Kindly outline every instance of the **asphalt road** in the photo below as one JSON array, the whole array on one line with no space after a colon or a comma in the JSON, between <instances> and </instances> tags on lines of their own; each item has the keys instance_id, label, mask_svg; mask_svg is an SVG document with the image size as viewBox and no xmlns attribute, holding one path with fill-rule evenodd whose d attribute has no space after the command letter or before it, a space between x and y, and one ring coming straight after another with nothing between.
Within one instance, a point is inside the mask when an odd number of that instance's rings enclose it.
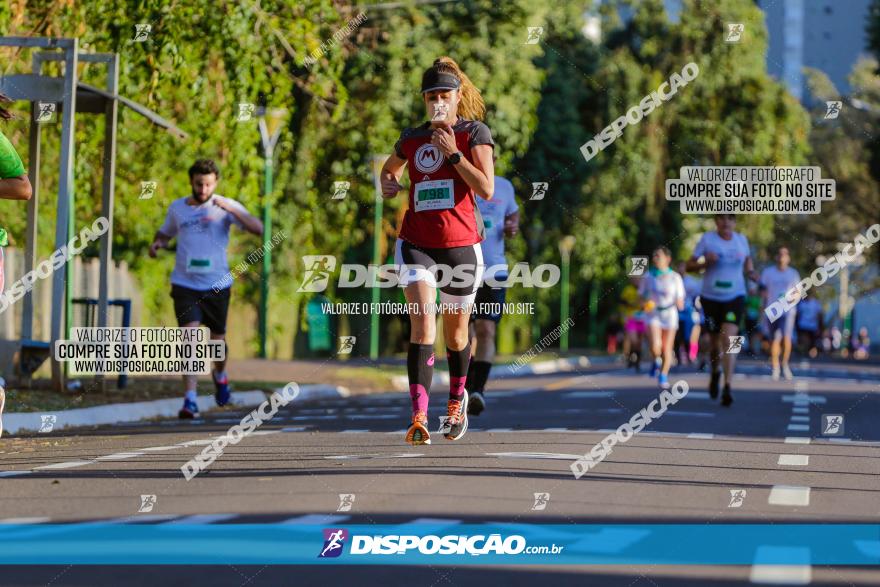
<instances>
[{"instance_id":1,"label":"asphalt road","mask_svg":"<svg viewBox=\"0 0 880 587\"><path fill-rule=\"evenodd\" d=\"M105 520L117 523L160 524L179 522L218 524L285 522L334 525L432 523L446 528L465 523L706 523L745 522L880 523L880 381L874 371L814 364L796 368L796 381L771 381L762 364L752 362L735 378L733 407L723 409L706 394L707 375L689 371L672 375L690 384L687 396L577 481L568 465L655 398L659 390L649 377L611 366L578 373L496 380L490 385L488 411L471 421L468 435L453 444L436 433L431 446L411 447L402 441L410 412L407 394L393 393L292 404L237 445L232 445L205 471L187 483L179 468L249 411L235 408L212 412L199 422L150 422L0 440L0 523L43 524ZM546 578L558 585L721 585L741 583L880 585L880 569L804 565L772 570L759 565L711 566L448 567L181 566L11 566L0 569L0 585L223 585L335 584L348 581L364 584L481 585L490 584L529 585ZM844 415L843 435L834 437L823 434L822 414ZM432 428L445 412L445 389L433 388L431 406ZM143 494L157 496L151 512L140 512ZM354 495L349 511L340 511L340 494ZM536 504L536 494L549 494L545 503ZM732 491L743 498L732 508Z\"/></svg>"}]
</instances>

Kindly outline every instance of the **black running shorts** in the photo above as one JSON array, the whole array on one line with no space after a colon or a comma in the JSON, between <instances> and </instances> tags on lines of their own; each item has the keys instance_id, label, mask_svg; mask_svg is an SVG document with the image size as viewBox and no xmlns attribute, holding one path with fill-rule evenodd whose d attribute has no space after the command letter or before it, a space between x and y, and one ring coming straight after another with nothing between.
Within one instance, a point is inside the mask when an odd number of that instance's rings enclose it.
<instances>
[{"instance_id":1,"label":"black running shorts","mask_svg":"<svg viewBox=\"0 0 880 587\"><path fill-rule=\"evenodd\" d=\"M213 334L226 334L226 325L231 288L226 288L215 293L213 290L200 291L172 284L171 295L173 299L175 312L179 326L194 322L207 326Z\"/></svg>"},{"instance_id":2,"label":"black running shorts","mask_svg":"<svg viewBox=\"0 0 880 587\"><path fill-rule=\"evenodd\" d=\"M722 323L729 323L740 326L745 308L745 300L744 296L740 296L731 300L723 302L706 299L704 296L700 298L705 317L706 328L709 333L720 333Z\"/></svg>"}]
</instances>

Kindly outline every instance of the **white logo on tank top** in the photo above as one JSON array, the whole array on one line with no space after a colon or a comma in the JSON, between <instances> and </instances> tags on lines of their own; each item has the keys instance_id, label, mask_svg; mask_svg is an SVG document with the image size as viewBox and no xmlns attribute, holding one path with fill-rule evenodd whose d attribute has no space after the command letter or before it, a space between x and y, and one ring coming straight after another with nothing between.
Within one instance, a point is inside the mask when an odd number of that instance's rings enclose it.
<instances>
[{"instance_id":1,"label":"white logo on tank top","mask_svg":"<svg viewBox=\"0 0 880 587\"><path fill-rule=\"evenodd\" d=\"M429 174L438 170L443 163L444 159L438 148L432 144L426 143L419 147L416 152L414 158L416 168L421 172Z\"/></svg>"}]
</instances>

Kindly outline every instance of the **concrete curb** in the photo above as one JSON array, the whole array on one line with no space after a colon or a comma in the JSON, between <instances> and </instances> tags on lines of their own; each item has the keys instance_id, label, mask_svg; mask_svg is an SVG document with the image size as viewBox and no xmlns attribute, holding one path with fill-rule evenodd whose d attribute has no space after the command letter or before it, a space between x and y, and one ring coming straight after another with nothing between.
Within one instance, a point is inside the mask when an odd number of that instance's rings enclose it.
<instances>
[{"instance_id":1,"label":"concrete curb","mask_svg":"<svg viewBox=\"0 0 880 587\"><path fill-rule=\"evenodd\" d=\"M589 367L594 363L586 356L580 356L563 359L550 360L524 365L511 373L509 368L514 364L493 365L493 373L502 374L506 377L516 377L532 375L543 375L560 372L567 372ZM392 378L392 384L398 391L408 391L409 387L408 376L399 375ZM449 374L445 371L435 371L432 381L432 387L436 385L444 385L449 383Z\"/></svg>"},{"instance_id":2,"label":"concrete curb","mask_svg":"<svg viewBox=\"0 0 880 587\"><path fill-rule=\"evenodd\" d=\"M176 418L182 403L180 397L142 402L119 403L93 407L49 412L7 413L3 415L4 437L22 432L40 432L43 414L56 416L51 432L67 428L132 422L152 418ZM338 397L347 397L349 392L346 388L328 385L302 385L296 400L300 401ZM267 394L258 390L234 392L231 395L231 405L243 407L258 406L267 400ZM213 395L202 395L196 399L201 412L207 412L217 408Z\"/></svg>"}]
</instances>

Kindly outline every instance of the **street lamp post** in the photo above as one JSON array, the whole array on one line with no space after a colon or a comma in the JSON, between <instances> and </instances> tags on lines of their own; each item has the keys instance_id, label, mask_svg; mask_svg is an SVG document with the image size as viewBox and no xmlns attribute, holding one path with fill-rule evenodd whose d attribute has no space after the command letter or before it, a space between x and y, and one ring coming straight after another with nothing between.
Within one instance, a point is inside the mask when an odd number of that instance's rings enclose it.
<instances>
[{"instance_id":1,"label":"street lamp post","mask_svg":"<svg viewBox=\"0 0 880 587\"><path fill-rule=\"evenodd\" d=\"M575 243L575 236L567 235L559 242L559 248L561 255L562 264L561 273L561 310L560 314L562 326L560 340L560 352L567 352L569 347L568 329L567 324L569 317L569 276L570 256Z\"/></svg>"},{"instance_id":2,"label":"street lamp post","mask_svg":"<svg viewBox=\"0 0 880 587\"><path fill-rule=\"evenodd\" d=\"M385 162L391 155L374 155L371 160L375 194L373 242L373 263L377 268L381 263L381 246L380 239L382 232L383 199L381 189L380 172ZM378 357L379 343L379 312L372 312L370 326L370 359L375 361ZM371 300L374 306L380 301L380 290L375 283L371 283Z\"/></svg>"},{"instance_id":3,"label":"street lamp post","mask_svg":"<svg viewBox=\"0 0 880 587\"><path fill-rule=\"evenodd\" d=\"M258 111L258 123L264 159L263 207L262 211L263 233L263 250L260 291L259 326L259 358L267 358L267 332L269 281L271 266L271 254L270 243L272 222L274 159L274 149L280 135L287 111L282 108L268 109L261 107Z\"/></svg>"}]
</instances>

